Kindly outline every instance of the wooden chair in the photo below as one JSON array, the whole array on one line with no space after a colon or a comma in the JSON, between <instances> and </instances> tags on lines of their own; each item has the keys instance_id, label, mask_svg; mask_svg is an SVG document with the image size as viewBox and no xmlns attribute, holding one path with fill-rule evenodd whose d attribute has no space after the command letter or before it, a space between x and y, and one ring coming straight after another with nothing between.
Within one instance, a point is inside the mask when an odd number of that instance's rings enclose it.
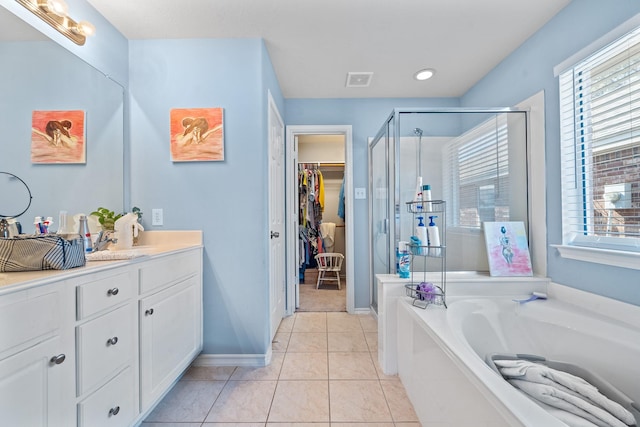
<instances>
[{"instance_id":1,"label":"wooden chair","mask_svg":"<svg viewBox=\"0 0 640 427\"><path fill-rule=\"evenodd\" d=\"M344 255L340 253L322 253L315 256L317 262L318 274L316 289L318 289L321 282L322 281L336 282L339 290L341 289L340 278L340 272L344 258ZM330 272L329 276L325 275Z\"/></svg>"}]
</instances>

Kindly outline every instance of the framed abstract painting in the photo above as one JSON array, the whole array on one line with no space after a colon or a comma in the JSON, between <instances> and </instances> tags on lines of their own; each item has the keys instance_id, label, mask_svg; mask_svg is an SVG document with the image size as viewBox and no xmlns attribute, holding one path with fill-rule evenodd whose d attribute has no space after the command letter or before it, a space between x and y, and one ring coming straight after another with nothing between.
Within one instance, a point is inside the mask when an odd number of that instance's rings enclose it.
<instances>
[{"instance_id":1,"label":"framed abstract painting","mask_svg":"<svg viewBox=\"0 0 640 427\"><path fill-rule=\"evenodd\" d=\"M66 164L70 163L81 164L86 163L85 118L85 112L81 110L71 110L67 111L32 111L31 162L35 164Z\"/></svg>"},{"instance_id":2,"label":"framed abstract painting","mask_svg":"<svg viewBox=\"0 0 640 427\"><path fill-rule=\"evenodd\" d=\"M208 161L224 161L224 119L223 108L189 108L187 109L172 109L170 113L171 143L170 149L172 161L177 162Z\"/></svg>"},{"instance_id":3,"label":"framed abstract painting","mask_svg":"<svg viewBox=\"0 0 640 427\"><path fill-rule=\"evenodd\" d=\"M490 276L531 276L533 275L527 238L524 223L520 221L513 222L484 222L484 231L490 271Z\"/></svg>"}]
</instances>

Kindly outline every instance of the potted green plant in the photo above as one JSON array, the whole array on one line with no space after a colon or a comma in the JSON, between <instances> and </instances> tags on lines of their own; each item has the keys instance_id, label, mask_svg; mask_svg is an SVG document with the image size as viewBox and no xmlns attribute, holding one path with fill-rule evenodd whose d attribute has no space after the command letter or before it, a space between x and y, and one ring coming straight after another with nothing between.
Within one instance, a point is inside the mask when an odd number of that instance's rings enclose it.
<instances>
[{"instance_id":1,"label":"potted green plant","mask_svg":"<svg viewBox=\"0 0 640 427\"><path fill-rule=\"evenodd\" d=\"M103 207L99 207L98 209L90 214L98 218L98 221L102 227L103 231L114 231L114 223L124 214L115 214L115 212Z\"/></svg>"}]
</instances>

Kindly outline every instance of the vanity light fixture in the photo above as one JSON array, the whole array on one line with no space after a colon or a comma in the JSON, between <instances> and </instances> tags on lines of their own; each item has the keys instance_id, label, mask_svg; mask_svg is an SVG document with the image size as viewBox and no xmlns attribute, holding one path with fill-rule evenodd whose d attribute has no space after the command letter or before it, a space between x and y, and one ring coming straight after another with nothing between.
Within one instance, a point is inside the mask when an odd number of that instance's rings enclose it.
<instances>
[{"instance_id":1,"label":"vanity light fixture","mask_svg":"<svg viewBox=\"0 0 640 427\"><path fill-rule=\"evenodd\" d=\"M421 81L429 79L434 76L436 70L429 68L426 69L423 69L415 73L414 76L415 79Z\"/></svg>"},{"instance_id":2,"label":"vanity light fixture","mask_svg":"<svg viewBox=\"0 0 640 427\"><path fill-rule=\"evenodd\" d=\"M68 7L64 0L15 0L20 4L26 8L79 46L85 45L86 37L95 34L95 27L90 23L86 21L76 21L68 16Z\"/></svg>"}]
</instances>

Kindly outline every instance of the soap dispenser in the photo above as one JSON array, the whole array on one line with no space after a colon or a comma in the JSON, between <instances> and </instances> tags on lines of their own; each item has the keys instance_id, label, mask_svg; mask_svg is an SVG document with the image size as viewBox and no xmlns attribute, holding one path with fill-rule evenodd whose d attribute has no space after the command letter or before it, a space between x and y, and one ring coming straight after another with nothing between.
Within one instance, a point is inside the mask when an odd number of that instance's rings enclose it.
<instances>
[{"instance_id":1,"label":"soap dispenser","mask_svg":"<svg viewBox=\"0 0 640 427\"><path fill-rule=\"evenodd\" d=\"M437 226L434 221L434 218L437 218L439 216L434 215L429 217L430 221L427 228L427 233L430 246L428 255L438 257L441 255L440 240L439 231Z\"/></svg>"},{"instance_id":2,"label":"soap dispenser","mask_svg":"<svg viewBox=\"0 0 640 427\"><path fill-rule=\"evenodd\" d=\"M429 245L427 229L423 221L424 217L418 216L417 218L419 222L416 227L415 235L420 241L420 246L417 252L420 255L427 255L427 251L426 246Z\"/></svg>"}]
</instances>

